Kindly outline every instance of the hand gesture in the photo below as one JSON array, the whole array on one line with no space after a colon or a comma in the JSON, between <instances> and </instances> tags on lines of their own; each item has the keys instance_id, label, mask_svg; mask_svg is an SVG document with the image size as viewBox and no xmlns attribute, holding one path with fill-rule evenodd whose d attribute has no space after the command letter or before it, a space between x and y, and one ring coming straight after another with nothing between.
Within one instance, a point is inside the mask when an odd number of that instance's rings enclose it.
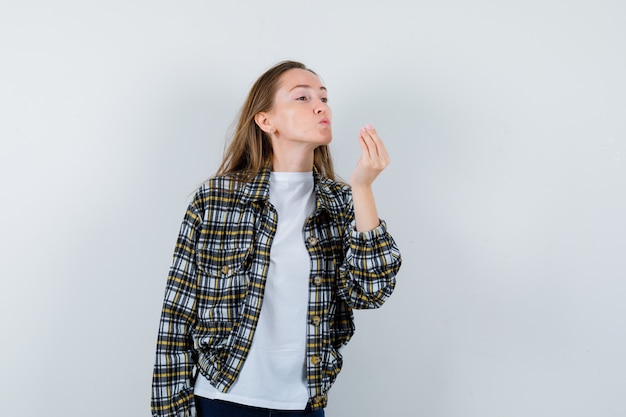
<instances>
[{"instance_id":1,"label":"hand gesture","mask_svg":"<svg viewBox=\"0 0 626 417\"><path fill-rule=\"evenodd\" d=\"M369 187L383 170L388 166L390 159L385 146L372 125L366 125L360 129L359 136L359 141L362 153L358 162L351 176L350 183L353 188L358 187Z\"/></svg>"}]
</instances>

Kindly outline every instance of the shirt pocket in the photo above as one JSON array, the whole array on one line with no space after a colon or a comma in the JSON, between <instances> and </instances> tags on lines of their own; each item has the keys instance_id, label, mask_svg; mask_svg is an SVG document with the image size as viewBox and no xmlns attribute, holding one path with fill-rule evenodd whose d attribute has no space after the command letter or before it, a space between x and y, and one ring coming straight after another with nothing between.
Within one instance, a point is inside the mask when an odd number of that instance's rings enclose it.
<instances>
[{"instance_id":1,"label":"shirt pocket","mask_svg":"<svg viewBox=\"0 0 626 417\"><path fill-rule=\"evenodd\" d=\"M205 249L200 249L197 256L198 284L198 314L200 322L210 323L221 322L235 322L239 319L242 305L248 291L251 247L235 247L237 248Z\"/></svg>"}]
</instances>

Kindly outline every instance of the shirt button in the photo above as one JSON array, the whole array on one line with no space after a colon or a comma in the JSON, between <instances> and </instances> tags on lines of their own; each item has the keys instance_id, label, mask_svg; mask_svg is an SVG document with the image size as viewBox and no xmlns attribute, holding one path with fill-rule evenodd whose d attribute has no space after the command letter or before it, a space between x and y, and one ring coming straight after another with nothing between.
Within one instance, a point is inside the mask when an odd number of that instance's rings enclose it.
<instances>
[{"instance_id":1,"label":"shirt button","mask_svg":"<svg viewBox=\"0 0 626 417\"><path fill-rule=\"evenodd\" d=\"M228 274L229 270L229 266L227 265L223 265L225 266L222 266L221 270L223 274Z\"/></svg>"},{"instance_id":2,"label":"shirt button","mask_svg":"<svg viewBox=\"0 0 626 417\"><path fill-rule=\"evenodd\" d=\"M311 362L313 365L317 365L321 362L321 358L318 356L315 356L311 357Z\"/></svg>"},{"instance_id":3,"label":"shirt button","mask_svg":"<svg viewBox=\"0 0 626 417\"><path fill-rule=\"evenodd\" d=\"M322 284L322 278L323 277L318 276L314 277L313 281L314 285L318 286Z\"/></svg>"},{"instance_id":4,"label":"shirt button","mask_svg":"<svg viewBox=\"0 0 626 417\"><path fill-rule=\"evenodd\" d=\"M317 245L318 241L317 237L311 236L308 238L308 242L310 246L314 246Z\"/></svg>"},{"instance_id":5,"label":"shirt button","mask_svg":"<svg viewBox=\"0 0 626 417\"><path fill-rule=\"evenodd\" d=\"M319 316L314 316L312 319L312 324L315 326L319 326L319 325L321 322L321 317Z\"/></svg>"}]
</instances>

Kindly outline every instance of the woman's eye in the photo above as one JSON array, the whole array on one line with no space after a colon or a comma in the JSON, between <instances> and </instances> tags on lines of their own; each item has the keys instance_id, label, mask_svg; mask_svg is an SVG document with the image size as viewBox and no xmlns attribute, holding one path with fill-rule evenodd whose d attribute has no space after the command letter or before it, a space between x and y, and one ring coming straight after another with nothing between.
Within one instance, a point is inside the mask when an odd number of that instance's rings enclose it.
<instances>
[{"instance_id":1,"label":"woman's eye","mask_svg":"<svg viewBox=\"0 0 626 417\"><path fill-rule=\"evenodd\" d=\"M307 99L307 97L305 96L300 96L302 97L298 97L296 100L302 101L306 101Z\"/></svg>"},{"instance_id":2,"label":"woman's eye","mask_svg":"<svg viewBox=\"0 0 626 417\"><path fill-rule=\"evenodd\" d=\"M323 103L327 103L328 102L328 98L324 97L325 98L321 98L321 100Z\"/></svg>"}]
</instances>

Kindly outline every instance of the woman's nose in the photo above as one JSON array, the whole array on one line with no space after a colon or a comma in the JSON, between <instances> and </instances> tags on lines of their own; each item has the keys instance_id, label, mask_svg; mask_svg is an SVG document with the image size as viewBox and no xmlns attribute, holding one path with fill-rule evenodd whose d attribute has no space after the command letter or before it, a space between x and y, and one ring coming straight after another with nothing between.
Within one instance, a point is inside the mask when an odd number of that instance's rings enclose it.
<instances>
[{"instance_id":1,"label":"woman's nose","mask_svg":"<svg viewBox=\"0 0 626 417\"><path fill-rule=\"evenodd\" d=\"M316 114L320 114L323 112L327 111L328 107L327 103L323 102L324 101L319 100L315 108L315 112Z\"/></svg>"}]
</instances>

